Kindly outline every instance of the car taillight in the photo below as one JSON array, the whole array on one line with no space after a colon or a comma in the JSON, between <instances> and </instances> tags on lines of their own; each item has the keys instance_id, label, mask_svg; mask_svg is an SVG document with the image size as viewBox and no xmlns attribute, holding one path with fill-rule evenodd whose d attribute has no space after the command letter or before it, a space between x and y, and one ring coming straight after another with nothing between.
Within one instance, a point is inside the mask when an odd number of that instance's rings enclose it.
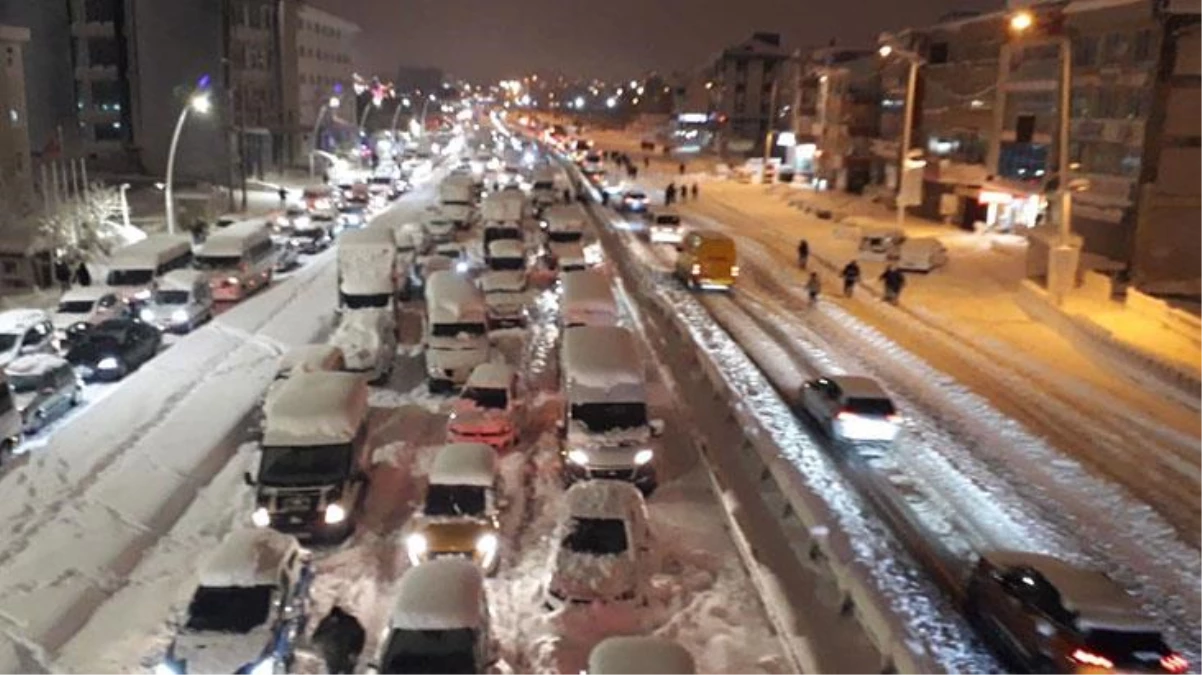
<instances>
[{"instance_id":1,"label":"car taillight","mask_svg":"<svg viewBox=\"0 0 1202 675\"><path fill-rule=\"evenodd\" d=\"M1187 660L1177 654L1173 653L1163 657L1160 660L1160 665L1166 672L1173 673L1183 673L1187 671L1189 664Z\"/></svg>"},{"instance_id":2,"label":"car taillight","mask_svg":"<svg viewBox=\"0 0 1202 675\"><path fill-rule=\"evenodd\" d=\"M1109 669L1114 667L1113 661L1103 656L1078 648L1070 656L1071 660L1081 664L1086 665Z\"/></svg>"}]
</instances>

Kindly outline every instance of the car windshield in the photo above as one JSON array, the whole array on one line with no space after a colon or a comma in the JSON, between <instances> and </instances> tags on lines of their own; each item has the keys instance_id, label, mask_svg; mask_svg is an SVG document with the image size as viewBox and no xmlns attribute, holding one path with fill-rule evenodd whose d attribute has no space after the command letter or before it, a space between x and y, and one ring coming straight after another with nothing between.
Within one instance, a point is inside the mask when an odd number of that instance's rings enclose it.
<instances>
[{"instance_id":1,"label":"car windshield","mask_svg":"<svg viewBox=\"0 0 1202 675\"><path fill-rule=\"evenodd\" d=\"M582 241L583 233L579 231L565 230L553 230L548 233L548 237L551 242L558 243L572 243Z\"/></svg>"},{"instance_id":2,"label":"car windshield","mask_svg":"<svg viewBox=\"0 0 1202 675\"><path fill-rule=\"evenodd\" d=\"M572 404L570 411L572 419L584 425L588 431L597 433L642 427L647 424L646 404L639 402L629 403L588 403Z\"/></svg>"},{"instance_id":3,"label":"car windshield","mask_svg":"<svg viewBox=\"0 0 1202 675\"><path fill-rule=\"evenodd\" d=\"M489 409L505 409L508 402L508 391L504 388L496 388L474 387L468 386L462 392L461 397L474 402L479 407Z\"/></svg>"},{"instance_id":4,"label":"car windshield","mask_svg":"<svg viewBox=\"0 0 1202 675\"><path fill-rule=\"evenodd\" d=\"M15 375L9 374L8 379L13 391L20 393L36 392L43 388L52 384L49 373L39 373L35 374Z\"/></svg>"},{"instance_id":5,"label":"car windshield","mask_svg":"<svg viewBox=\"0 0 1202 675\"><path fill-rule=\"evenodd\" d=\"M857 414L882 416L894 414L895 410L893 405L890 400L881 398L848 398L845 406L849 411Z\"/></svg>"},{"instance_id":6,"label":"car windshield","mask_svg":"<svg viewBox=\"0 0 1202 675\"><path fill-rule=\"evenodd\" d=\"M74 301L67 301L61 302L58 306L57 312L64 314L86 314L92 311L95 302L88 300L78 300Z\"/></svg>"},{"instance_id":7,"label":"car windshield","mask_svg":"<svg viewBox=\"0 0 1202 675\"><path fill-rule=\"evenodd\" d=\"M525 259L520 257L512 258L501 258L495 257L490 260L489 264L491 269L497 271L520 271L524 269L525 265Z\"/></svg>"},{"instance_id":8,"label":"car windshield","mask_svg":"<svg viewBox=\"0 0 1202 675\"><path fill-rule=\"evenodd\" d=\"M308 228L295 230L294 231L291 236L298 239L309 239L314 240L319 239L325 235L325 231L320 228Z\"/></svg>"},{"instance_id":9,"label":"car windshield","mask_svg":"<svg viewBox=\"0 0 1202 675\"><path fill-rule=\"evenodd\" d=\"M464 674L478 672L474 657L476 636L474 630L467 628L443 630L393 630L381 661L379 672L383 674L411 673L416 674L436 673L443 674Z\"/></svg>"},{"instance_id":10,"label":"car windshield","mask_svg":"<svg viewBox=\"0 0 1202 675\"><path fill-rule=\"evenodd\" d=\"M485 488L479 486L430 484L427 489L424 513L429 516L480 516L484 514L486 505Z\"/></svg>"},{"instance_id":11,"label":"car windshield","mask_svg":"<svg viewBox=\"0 0 1202 675\"><path fill-rule=\"evenodd\" d=\"M392 298L391 294L352 295L343 293L340 293L343 306L349 309L383 308L388 306Z\"/></svg>"},{"instance_id":12,"label":"car windshield","mask_svg":"<svg viewBox=\"0 0 1202 675\"><path fill-rule=\"evenodd\" d=\"M680 218L677 216L665 216L661 215L656 217L656 224L663 226L672 226L680 224Z\"/></svg>"},{"instance_id":13,"label":"car windshield","mask_svg":"<svg viewBox=\"0 0 1202 675\"><path fill-rule=\"evenodd\" d=\"M242 256L220 256L202 255L195 258L196 267L203 270L212 270L233 269L238 267L242 261Z\"/></svg>"},{"instance_id":14,"label":"car windshield","mask_svg":"<svg viewBox=\"0 0 1202 675\"><path fill-rule=\"evenodd\" d=\"M106 285L111 286L140 286L150 284L154 277L154 271L149 269L114 269L109 271L106 277Z\"/></svg>"},{"instance_id":15,"label":"car windshield","mask_svg":"<svg viewBox=\"0 0 1202 675\"><path fill-rule=\"evenodd\" d=\"M190 296L190 291L173 289L167 290L160 290L155 293L154 300L156 304L165 305L182 305L188 303Z\"/></svg>"},{"instance_id":16,"label":"car windshield","mask_svg":"<svg viewBox=\"0 0 1202 675\"><path fill-rule=\"evenodd\" d=\"M352 451L350 445L325 445L308 447L264 447L259 474L259 483L270 486L308 485L333 483L345 478L349 472L352 458Z\"/></svg>"},{"instance_id":17,"label":"car windshield","mask_svg":"<svg viewBox=\"0 0 1202 675\"><path fill-rule=\"evenodd\" d=\"M536 190L545 191L554 190L554 185L552 181L538 181L533 184L532 189Z\"/></svg>"},{"instance_id":18,"label":"car windshield","mask_svg":"<svg viewBox=\"0 0 1202 675\"><path fill-rule=\"evenodd\" d=\"M1138 653L1156 654L1155 661L1170 651L1158 632L1148 631L1131 631L1096 629L1086 632L1086 645L1091 651L1095 651L1121 663L1125 663Z\"/></svg>"},{"instance_id":19,"label":"car windshield","mask_svg":"<svg viewBox=\"0 0 1202 675\"><path fill-rule=\"evenodd\" d=\"M563 541L564 547L574 552L598 555L616 555L626 551L628 545L624 521L617 519L585 518L573 518L570 531Z\"/></svg>"},{"instance_id":20,"label":"car windshield","mask_svg":"<svg viewBox=\"0 0 1202 675\"><path fill-rule=\"evenodd\" d=\"M451 338L456 337L462 334L474 337L484 336L487 332L485 323L437 323L432 325L430 334L434 337Z\"/></svg>"},{"instance_id":21,"label":"car windshield","mask_svg":"<svg viewBox=\"0 0 1202 675\"><path fill-rule=\"evenodd\" d=\"M186 629L196 631L244 634L263 624L269 617L273 587L268 585L245 587L218 587L202 586L198 588L189 605Z\"/></svg>"}]
</instances>

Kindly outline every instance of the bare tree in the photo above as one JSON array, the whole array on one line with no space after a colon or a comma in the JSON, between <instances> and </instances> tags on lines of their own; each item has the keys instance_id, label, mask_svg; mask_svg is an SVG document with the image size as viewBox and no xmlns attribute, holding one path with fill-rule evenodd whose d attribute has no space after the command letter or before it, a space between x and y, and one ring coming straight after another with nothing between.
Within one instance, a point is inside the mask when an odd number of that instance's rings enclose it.
<instances>
[{"instance_id":1,"label":"bare tree","mask_svg":"<svg viewBox=\"0 0 1202 675\"><path fill-rule=\"evenodd\" d=\"M39 219L39 230L48 245L62 257L70 260L85 261L109 255L121 242L121 202L119 190L96 183L90 189L76 198L61 203Z\"/></svg>"}]
</instances>

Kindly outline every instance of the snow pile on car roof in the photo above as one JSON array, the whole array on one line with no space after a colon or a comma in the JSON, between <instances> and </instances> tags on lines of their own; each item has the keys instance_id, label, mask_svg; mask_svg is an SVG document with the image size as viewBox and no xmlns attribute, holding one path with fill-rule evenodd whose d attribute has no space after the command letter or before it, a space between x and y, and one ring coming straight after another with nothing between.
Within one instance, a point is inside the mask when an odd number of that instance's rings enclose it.
<instances>
[{"instance_id":1,"label":"snow pile on car roof","mask_svg":"<svg viewBox=\"0 0 1202 675\"><path fill-rule=\"evenodd\" d=\"M600 479L587 481L575 484L568 490L564 498L569 516L581 518L608 518L625 519L628 512L642 500L641 493L630 482Z\"/></svg>"},{"instance_id":2,"label":"snow pile on car roof","mask_svg":"<svg viewBox=\"0 0 1202 675\"><path fill-rule=\"evenodd\" d=\"M617 305L607 276L596 270L575 270L562 274L564 312L575 310L584 311L602 311L617 314Z\"/></svg>"},{"instance_id":3,"label":"snow pile on car roof","mask_svg":"<svg viewBox=\"0 0 1202 675\"><path fill-rule=\"evenodd\" d=\"M346 443L353 439L367 413L368 386L361 376L349 373L314 372L296 374L275 389L266 405L263 440L263 446L310 446Z\"/></svg>"},{"instance_id":4,"label":"snow pile on car roof","mask_svg":"<svg viewBox=\"0 0 1202 675\"><path fill-rule=\"evenodd\" d=\"M336 370L336 366L342 359L342 351L337 345L323 344L308 344L295 347L284 353L279 362L278 372L282 376L294 373L327 371Z\"/></svg>"},{"instance_id":5,"label":"snow pile on car roof","mask_svg":"<svg viewBox=\"0 0 1202 675\"><path fill-rule=\"evenodd\" d=\"M378 352L384 345L383 332L394 330L392 323L389 319L391 310L386 308L365 308L353 310L345 310L339 323L328 343L339 348L343 354L346 367L351 370L365 370L374 367L378 356Z\"/></svg>"},{"instance_id":6,"label":"snow pile on car roof","mask_svg":"<svg viewBox=\"0 0 1202 675\"><path fill-rule=\"evenodd\" d=\"M428 310L432 316L446 316L457 318L483 312L483 300L481 292L465 278L450 271L441 270L431 274L427 281L426 296Z\"/></svg>"},{"instance_id":7,"label":"snow pile on car roof","mask_svg":"<svg viewBox=\"0 0 1202 675\"><path fill-rule=\"evenodd\" d=\"M391 231L379 227L345 232L340 238L338 245L338 261L341 292L354 295L374 295L395 292L395 277L396 244Z\"/></svg>"},{"instance_id":8,"label":"snow pile on car roof","mask_svg":"<svg viewBox=\"0 0 1202 675\"><path fill-rule=\"evenodd\" d=\"M685 648L673 641L653 636L619 636L607 638L596 645L589 654L587 672L600 675L635 675L639 674L654 675L689 674L697 672L693 658Z\"/></svg>"},{"instance_id":9,"label":"snow pile on car roof","mask_svg":"<svg viewBox=\"0 0 1202 675\"><path fill-rule=\"evenodd\" d=\"M525 273L517 270L507 270L505 271L493 271L487 272L480 277L479 281L481 289L485 294L501 292L519 292L526 289L526 280Z\"/></svg>"},{"instance_id":10,"label":"snow pile on car roof","mask_svg":"<svg viewBox=\"0 0 1202 675\"><path fill-rule=\"evenodd\" d=\"M4 369L8 375L25 376L37 376L62 366L67 363L64 359L56 355L43 353L22 355L7 365Z\"/></svg>"},{"instance_id":11,"label":"snow pile on car roof","mask_svg":"<svg viewBox=\"0 0 1202 675\"><path fill-rule=\"evenodd\" d=\"M294 537L269 529L242 529L233 532L219 545L200 570L200 585L210 587L246 587L276 584L280 570L289 554L299 547Z\"/></svg>"},{"instance_id":12,"label":"snow pile on car roof","mask_svg":"<svg viewBox=\"0 0 1202 675\"><path fill-rule=\"evenodd\" d=\"M401 577L390 625L395 629L422 630L449 630L479 627L484 593L483 577L474 562L464 559L438 559L423 563L406 571Z\"/></svg>"},{"instance_id":13,"label":"snow pile on car roof","mask_svg":"<svg viewBox=\"0 0 1202 675\"><path fill-rule=\"evenodd\" d=\"M197 281L205 277L205 275L197 270L181 269L169 271L159 278L159 289L192 291Z\"/></svg>"},{"instance_id":14,"label":"snow pile on car roof","mask_svg":"<svg viewBox=\"0 0 1202 675\"><path fill-rule=\"evenodd\" d=\"M524 258L526 254L525 246L523 242L515 239L498 239L488 243L488 252L491 257L498 258Z\"/></svg>"},{"instance_id":15,"label":"snow pile on car roof","mask_svg":"<svg viewBox=\"0 0 1202 675\"><path fill-rule=\"evenodd\" d=\"M22 333L30 327L35 324L48 319L48 315L45 311L38 309L17 309L0 312L0 333Z\"/></svg>"},{"instance_id":16,"label":"snow pile on car roof","mask_svg":"<svg viewBox=\"0 0 1202 675\"><path fill-rule=\"evenodd\" d=\"M438 451L429 470L428 479L430 484L445 485L464 485L488 487L493 484L496 474L496 452L488 444L474 443L452 443L444 446Z\"/></svg>"},{"instance_id":17,"label":"snow pile on car roof","mask_svg":"<svg viewBox=\"0 0 1202 675\"><path fill-rule=\"evenodd\" d=\"M635 348L634 339L626 329L614 326L581 326L566 330L563 338L562 361L568 396L572 402L600 401L629 402L645 400L645 382L643 364Z\"/></svg>"}]
</instances>

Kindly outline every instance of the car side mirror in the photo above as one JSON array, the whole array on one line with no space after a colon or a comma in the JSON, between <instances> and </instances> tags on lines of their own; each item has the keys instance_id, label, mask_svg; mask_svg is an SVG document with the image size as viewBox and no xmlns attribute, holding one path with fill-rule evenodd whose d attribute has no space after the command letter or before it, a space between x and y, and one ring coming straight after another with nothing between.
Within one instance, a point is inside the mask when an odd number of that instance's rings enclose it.
<instances>
[{"instance_id":1,"label":"car side mirror","mask_svg":"<svg viewBox=\"0 0 1202 675\"><path fill-rule=\"evenodd\" d=\"M248 471L243 473L243 480L246 485L253 487L257 484L252 474Z\"/></svg>"},{"instance_id":2,"label":"car side mirror","mask_svg":"<svg viewBox=\"0 0 1202 675\"><path fill-rule=\"evenodd\" d=\"M659 437L664 433L665 427L665 422L661 419L654 419L649 422L650 433L654 437Z\"/></svg>"}]
</instances>

